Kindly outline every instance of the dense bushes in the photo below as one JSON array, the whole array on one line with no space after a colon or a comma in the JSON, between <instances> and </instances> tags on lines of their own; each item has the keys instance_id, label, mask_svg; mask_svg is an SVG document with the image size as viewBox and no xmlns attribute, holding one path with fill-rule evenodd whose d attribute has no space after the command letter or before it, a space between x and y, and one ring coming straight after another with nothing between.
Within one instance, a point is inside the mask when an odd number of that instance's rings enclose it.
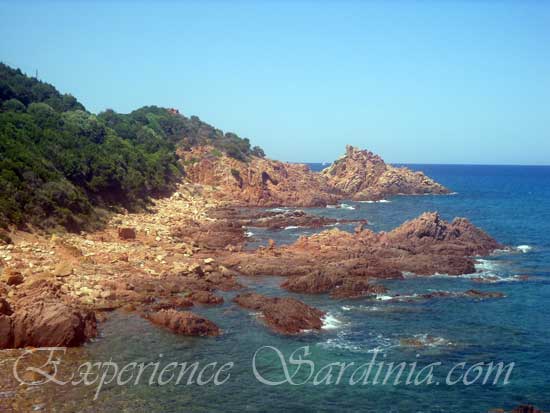
<instances>
[{"instance_id":1,"label":"dense bushes","mask_svg":"<svg viewBox=\"0 0 550 413\"><path fill-rule=\"evenodd\" d=\"M149 128L139 126L133 135L121 137L100 118L85 111L82 105L75 100L59 94L52 86L24 76L20 72L0 65L0 225L29 223L41 227L50 227L60 225L73 230L93 226L97 223L96 207L108 207L120 205L133 209L144 205L148 197L169 190L180 173L173 145Z\"/></svg>"},{"instance_id":2,"label":"dense bushes","mask_svg":"<svg viewBox=\"0 0 550 413\"><path fill-rule=\"evenodd\" d=\"M30 224L45 228L59 225L74 230L94 226L98 221L98 207L107 208L121 206L132 209L144 206L148 198L170 190L182 171L175 152L176 145L186 149L203 144L213 145L217 153L224 152L237 159L246 161L252 156L265 156L259 146L251 149L249 139L243 139L232 133L225 133L203 122L196 115L188 118L174 110L151 106L144 107L127 114L121 114L108 110L97 115L91 114L71 95L61 94L51 85L25 75L20 71L0 63L0 226Z\"/></svg>"},{"instance_id":3,"label":"dense bushes","mask_svg":"<svg viewBox=\"0 0 550 413\"><path fill-rule=\"evenodd\" d=\"M189 149L198 145L211 145L230 156L246 162L250 156L265 156L262 149L258 147L251 148L249 140L230 132L225 133L202 121L197 116L186 117L174 111L154 106L147 106L134 111L127 115L119 114L111 110L100 113L98 117L104 121L106 125L115 130L118 135L126 139L140 142L140 135L147 134L151 137L150 142L157 140L167 141L184 149Z\"/></svg>"}]
</instances>

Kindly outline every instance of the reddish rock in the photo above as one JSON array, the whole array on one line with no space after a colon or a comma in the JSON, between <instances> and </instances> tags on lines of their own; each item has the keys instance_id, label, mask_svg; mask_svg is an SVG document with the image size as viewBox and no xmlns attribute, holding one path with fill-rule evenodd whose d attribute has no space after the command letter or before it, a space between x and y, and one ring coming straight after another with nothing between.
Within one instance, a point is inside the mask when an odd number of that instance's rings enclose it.
<instances>
[{"instance_id":1,"label":"reddish rock","mask_svg":"<svg viewBox=\"0 0 550 413\"><path fill-rule=\"evenodd\" d=\"M180 312L172 309L167 310L162 310L148 315L147 318L153 323L168 329L176 334L191 336L218 336L220 333L220 329L212 322L207 319L189 311L184 311Z\"/></svg>"},{"instance_id":2,"label":"reddish rock","mask_svg":"<svg viewBox=\"0 0 550 413\"><path fill-rule=\"evenodd\" d=\"M193 306L193 302L186 298L177 296L175 297L170 298L170 303L175 307L185 308Z\"/></svg>"},{"instance_id":3,"label":"reddish rock","mask_svg":"<svg viewBox=\"0 0 550 413\"><path fill-rule=\"evenodd\" d=\"M388 292L387 288L379 284L370 284L367 280L355 278L346 278L341 286L332 291L331 296L333 298L342 299L344 298L349 299L358 298L375 295L384 294Z\"/></svg>"},{"instance_id":4,"label":"reddish rock","mask_svg":"<svg viewBox=\"0 0 550 413\"><path fill-rule=\"evenodd\" d=\"M322 326L322 322L323 312L307 305L293 298L286 297L282 298L276 298L268 297L255 293L246 293L235 297L234 302L242 307L253 310L260 311L265 322L272 330L284 334L296 334L306 330L320 330Z\"/></svg>"},{"instance_id":5,"label":"reddish rock","mask_svg":"<svg viewBox=\"0 0 550 413\"><path fill-rule=\"evenodd\" d=\"M492 298L501 298L506 297L504 296L506 295L501 292L497 292L493 291L489 292L470 289L464 293L464 295L469 297L481 299Z\"/></svg>"},{"instance_id":6,"label":"reddish rock","mask_svg":"<svg viewBox=\"0 0 550 413\"><path fill-rule=\"evenodd\" d=\"M10 317L5 315L0 315L0 349L13 348L13 329L12 322Z\"/></svg>"},{"instance_id":7,"label":"reddish rock","mask_svg":"<svg viewBox=\"0 0 550 413\"><path fill-rule=\"evenodd\" d=\"M343 198L364 199L380 199L385 196L400 194L446 194L448 190L420 172L414 172L406 168L398 168L385 164L381 158L369 152L346 146L346 155L321 173L312 172L307 165L286 163L264 158L252 157L246 161L240 161L225 155L213 156L213 147L203 146L187 150L179 149L178 154L184 163L187 177L194 183L214 186L218 189L212 194L219 199L230 201L239 205L258 206L323 206L336 203Z\"/></svg>"},{"instance_id":8,"label":"reddish rock","mask_svg":"<svg viewBox=\"0 0 550 413\"><path fill-rule=\"evenodd\" d=\"M27 285L17 293L14 299L13 313L10 317L10 329L12 338L7 346L17 348L29 346L39 347L52 346L61 346L66 347L79 346L96 335L96 318L93 312L79 309L77 305L69 298L63 295L59 285L48 280L42 279ZM7 331L7 321L3 319L3 329ZM4 340L4 345L8 342Z\"/></svg>"},{"instance_id":9,"label":"reddish rock","mask_svg":"<svg viewBox=\"0 0 550 413\"><path fill-rule=\"evenodd\" d=\"M221 304L224 302L223 298L216 295L209 291L195 291L191 293L185 297L193 302L203 304L209 304L214 305Z\"/></svg>"},{"instance_id":10,"label":"reddish rock","mask_svg":"<svg viewBox=\"0 0 550 413\"><path fill-rule=\"evenodd\" d=\"M414 195L419 194L448 194L450 191L421 172L415 172L407 168L398 168L386 164L381 157L365 150L361 150L348 145L346 149L346 154L320 173L327 179L330 186L339 191L345 196L358 200L378 200L390 196L400 194Z\"/></svg>"},{"instance_id":11,"label":"reddish rock","mask_svg":"<svg viewBox=\"0 0 550 413\"><path fill-rule=\"evenodd\" d=\"M127 227L121 227L119 228L118 229L118 237L122 240L131 240L136 238L136 233L135 229Z\"/></svg>"},{"instance_id":12,"label":"reddish rock","mask_svg":"<svg viewBox=\"0 0 550 413\"><path fill-rule=\"evenodd\" d=\"M53 303L39 302L32 306L18 309L12 317L13 327L13 342L15 348L30 346L38 347L57 346L70 347L82 345L91 337L96 336L96 321L94 313L81 311L62 303Z\"/></svg>"},{"instance_id":13,"label":"reddish rock","mask_svg":"<svg viewBox=\"0 0 550 413\"><path fill-rule=\"evenodd\" d=\"M487 234L464 219L458 218L450 223L441 219L437 213L426 213L415 219L407 222L392 231L376 233L366 228L352 234L335 228L307 237L301 237L292 245L236 253L220 258L224 265L237 270L244 275L277 275L289 277L281 286L291 291L306 293L331 293L334 298L356 297L380 293L383 287L377 285L373 291L369 279L402 278L405 271L420 275L446 274L453 275L475 273L475 259L471 256L487 254L503 246Z\"/></svg>"},{"instance_id":14,"label":"reddish rock","mask_svg":"<svg viewBox=\"0 0 550 413\"><path fill-rule=\"evenodd\" d=\"M0 315L5 315L10 316L13 312L10 305L4 298L0 298Z\"/></svg>"},{"instance_id":15,"label":"reddish rock","mask_svg":"<svg viewBox=\"0 0 550 413\"><path fill-rule=\"evenodd\" d=\"M226 155L218 156L212 156L213 147L203 146L187 151L179 149L178 154L185 164L186 177L193 182L218 187L213 195L221 200L231 201L239 205L260 206L323 206L337 202L338 196L327 183L326 179L318 173L312 172L307 165L281 162L264 158L252 157L246 162L237 160Z\"/></svg>"},{"instance_id":16,"label":"reddish rock","mask_svg":"<svg viewBox=\"0 0 550 413\"><path fill-rule=\"evenodd\" d=\"M14 286L22 284L24 281L24 277L20 272L15 270L11 268L6 268L3 273L3 277L5 282L8 286Z\"/></svg>"},{"instance_id":17,"label":"reddish rock","mask_svg":"<svg viewBox=\"0 0 550 413\"><path fill-rule=\"evenodd\" d=\"M182 241L198 245L201 248L222 249L231 246L235 246L242 245L245 241L245 231L240 223L226 220L221 220L205 223L201 223L190 220L182 225L174 227L171 232L171 236Z\"/></svg>"}]
</instances>

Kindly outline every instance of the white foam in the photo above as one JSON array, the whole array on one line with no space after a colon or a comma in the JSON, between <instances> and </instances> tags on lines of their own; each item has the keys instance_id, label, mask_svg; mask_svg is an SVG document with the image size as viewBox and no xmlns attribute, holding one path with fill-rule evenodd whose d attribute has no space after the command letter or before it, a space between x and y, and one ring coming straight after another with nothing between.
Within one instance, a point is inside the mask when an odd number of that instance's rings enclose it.
<instances>
[{"instance_id":1,"label":"white foam","mask_svg":"<svg viewBox=\"0 0 550 413\"><path fill-rule=\"evenodd\" d=\"M370 306L363 305L353 306L345 306L345 305L340 308L344 311L371 312L382 311L386 309L388 307Z\"/></svg>"},{"instance_id":2,"label":"white foam","mask_svg":"<svg viewBox=\"0 0 550 413\"><path fill-rule=\"evenodd\" d=\"M376 300L383 301L385 301L393 299L393 297L388 295L385 295L379 294L377 295L376 296Z\"/></svg>"},{"instance_id":3,"label":"white foam","mask_svg":"<svg viewBox=\"0 0 550 413\"><path fill-rule=\"evenodd\" d=\"M343 332L338 333L337 337L332 337L322 342L317 344L319 346L329 350L343 350L351 352L364 353L384 352L391 348L399 345L396 341L381 335L373 336L372 333L367 341L361 344L357 344L348 338L349 333Z\"/></svg>"},{"instance_id":4,"label":"white foam","mask_svg":"<svg viewBox=\"0 0 550 413\"><path fill-rule=\"evenodd\" d=\"M326 205L326 208L333 209L339 207L336 205Z\"/></svg>"},{"instance_id":5,"label":"white foam","mask_svg":"<svg viewBox=\"0 0 550 413\"><path fill-rule=\"evenodd\" d=\"M496 262L494 261L483 259L478 259L475 265L476 270L481 272L494 271L498 266ZM476 275L475 273L473 274L466 274L469 275Z\"/></svg>"},{"instance_id":6,"label":"white foam","mask_svg":"<svg viewBox=\"0 0 550 413\"><path fill-rule=\"evenodd\" d=\"M322 323L322 328L328 330L332 330L340 328L343 326L343 322L330 313L327 313L323 318L322 320L323 324Z\"/></svg>"},{"instance_id":7,"label":"white foam","mask_svg":"<svg viewBox=\"0 0 550 413\"><path fill-rule=\"evenodd\" d=\"M285 230L296 229L301 228L298 226L288 226L284 228Z\"/></svg>"},{"instance_id":8,"label":"white foam","mask_svg":"<svg viewBox=\"0 0 550 413\"><path fill-rule=\"evenodd\" d=\"M452 342L442 337L433 336L423 333L425 334L416 334L412 336L416 339L421 345L428 347L451 346L454 344Z\"/></svg>"},{"instance_id":9,"label":"white foam","mask_svg":"<svg viewBox=\"0 0 550 413\"><path fill-rule=\"evenodd\" d=\"M532 247L528 245L520 245L516 247L516 251L517 250L523 253L527 253L532 250Z\"/></svg>"},{"instance_id":10,"label":"white foam","mask_svg":"<svg viewBox=\"0 0 550 413\"><path fill-rule=\"evenodd\" d=\"M356 202L365 203L370 203L368 204L375 203L388 203L392 202L389 200L383 199L381 200L375 200L377 201L372 200L358 201Z\"/></svg>"},{"instance_id":11,"label":"white foam","mask_svg":"<svg viewBox=\"0 0 550 413\"><path fill-rule=\"evenodd\" d=\"M340 208L344 209L355 210L355 207L354 206L343 203L341 205L340 203Z\"/></svg>"},{"instance_id":12,"label":"white foam","mask_svg":"<svg viewBox=\"0 0 550 413\"><path fill-rule=\"evenodd\" d=\"M254 233L250 231L246 231L245 234L246 237L251 237L255 235Z\"/></svg>"}]
</instances>

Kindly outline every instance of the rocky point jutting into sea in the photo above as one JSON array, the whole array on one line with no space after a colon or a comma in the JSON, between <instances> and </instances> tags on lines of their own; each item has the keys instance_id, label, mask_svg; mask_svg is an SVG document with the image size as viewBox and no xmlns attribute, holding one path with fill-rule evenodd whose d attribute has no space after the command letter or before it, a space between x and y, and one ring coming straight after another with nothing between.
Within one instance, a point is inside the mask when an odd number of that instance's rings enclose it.
<instances>
[{"instance_id":1,"label":"rocky point jutting into sea","mask_svg":"<svg viewBox=\"0 0 550 413\"><path fill-rule=\"evenodd\" d=\"M196 147L179 153L185 166L186 176L172 196L156 200L148 212L114 214L104 229L92 232L47 234L11 231L11 243L1 246L2 280L0 284L0 348L34 346L79 346L97 334L98 324L116 309L137 313L154 324L184 335L216 336L223 333L223 329L192 311L196 305L218 305L224 301L215 291L242 290L237 275L278 275L286 277L281 285L290 292L329 293L334 298L354 298L387 292L383 279L398 279L405 273L424 275L437 273L462 274L475 272L475 256L487 254L503 246L462 217L446 223L437 213L426 213L389 232L375 233L359 222L354 234L334 228L309 237L302 237L292 245L279 247L273 244L244 252L245 237L243 225L283 228L287 225L318 227L337 222L302 212L242 212L241 206L309 206L330 204L342 199L378 199L396 194L444 194L450 191L421 173L387 165L377 155L348 146L345 156L321 173L311 172L307 166L254 157L247 162L231 158L208 147ZM295 299L262 297L258 294L242 293L234 301L244 308L259 310L268 327L282 334L296 334L303 330L321 329L323 313ZM468 294L484 297L483 293L474 292Z\"/></svg>"}]
</instances>

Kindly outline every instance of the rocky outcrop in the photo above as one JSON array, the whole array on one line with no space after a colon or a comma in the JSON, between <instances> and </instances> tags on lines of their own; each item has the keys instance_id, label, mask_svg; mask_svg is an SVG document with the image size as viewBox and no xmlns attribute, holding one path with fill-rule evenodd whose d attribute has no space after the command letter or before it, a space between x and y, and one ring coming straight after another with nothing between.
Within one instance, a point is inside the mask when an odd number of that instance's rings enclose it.
<instances>
[{"instance_id":1,"label":"rocky outcrop","mask_svg":"<svg viewBox=\"0 0 550 413\"><path fill-rule=\"evenodd\" d=\"M320 330L322 327L322 322L323 312L307 305L293 298L286 297L282 298L274 297L268 297L255 293L238 294L233 301L244 308L261 312L263 321L274 331L279 333L288 335L297 334L306 330Z\"/></svg>"},{"instance_id":2,"label":"rocky outcrop","mask_svg":"<svg viewBox=\"0 0 550 413\"><path fill-rule=\"evenodd\" d=\"M214 305L222 304L224 301L223 297L218 296L209 291L200 290L202 291L195 291L189 294L186 298L190 300L194 303Z\"/></svg>"},{"instance_id":3,"label":"rocky outcrop","mask_svg":"<svg viewBox=\"0 0 550 413\"><path fill-rule=\"evenodd\" d=\"M399 168L388 165L378 156L369 151L356 148L348 145L344 156L322 171L322 175L327 178L329 185L346 196L356 200L378 200L390 196L400 194L410 195L429 194L445 194L449 193L448 189L439 184L421 172L415 172L403 167Z\"/></svg>"},{"instance_id":4,"label":"rocky outcrop","mask_svg":"<svg viewBox=\"0 0 550 413\"><path fill-rule=\"evenodd\" d=\"M231 158L209 146L203 146L187 150L179 150L178 154L182 160L187 177L190 181L215 188L211 193L216 199L230 201L239 205L268 207L266 206L323 206L336 203L343 198L358 200L377 200L397 194L417 195L422 194L449 194L447 189L420 172L414 172L407 168L399 168L388 165L378 156L366 150L360 150L351 146L346 146L346 154L321 173L312 172L307 165L287 163L254 156L246 162Z\"/></svg>"},{"instance_id":5,"label":"rocky outcrop","mask_svg":"<svg viewBox=\"0 0 550 413\"><path fill-rule=\"evenodd\" d=\"M187 151L180 150L178 153L185 167L186 177L193 182L211 186L217 189L211 193L216 199L230 201L241 205L266 207L271 206L323 206L336 202L338 197L320 174L312 172L307 165L282 162L265 158L253 157L247 163L227 156L218 152L213 147L203 146Z\"/></svg>"},{"instance_id":6,"label":"rocky outcrop","mask_svg":"<svg viewBox=\"0 0 550 413\"><path fill-rule=\"evenodd\" d=\"M503 246L465 219L459 218L450 223L445 221L436 213L426 213L415 219L407 222L392 231L376 233L363 228L352 234L338 229L332 229L307 237L302 237L293 244L287 246L267 248L233 254L224 258L225 264L247 275L277 275L290 277L281 285L290 291L312 293L329 293L334 297L354 297L384 293L382 285L371 281L389 278L402 278L404 272L426 275L441 274L457 275L476 272L474 255L484 255Z\"/></svg>"},{"instance_id":7,"label":"rocky outcrop","mask_svg":"<svg viewBox=\"0 0 550 413\"><path fill-rule=\"evenodd\" d=\"M59 284L46 280L39 280L20 290L13 301L7 312L4 304L4 315L0 315L0 328L2 338L0 342L0 348L18 348L30 346L39 347L56 346L71 347L80 345L96 335L96 318L93 312L81 309L70 299L61 293Z\"/></svg>"},{"instance_id":8,"label":"rocky outcrop","mask_svg":"<svg viewBox=\"0 0 550 413\"><path fill-rule=\"evenodd\" d=\"M194 313L187 311L177 311L172 309L166 310L165 309L147 315L147 318L153 323L169 330L176 334L190 336L217 336L221 333L219 327L209 320Z\"/></svg>"},{"instance_id":9,"label":"rocky outcrop","mask_svg":"<svg viewBox=\"0 0 550 413\"><path fill-rule=\"evenodd\" d=\"M363 277L355 276L344 271L340 271L328 273L318 270L314 271L306 275L290 277L287 281L283 282L281 286L286 289L293 292L314 294L325 293L331 293L331 297L336 298L357 298L385 293L387 290L383 285L377 284L371 284L368 277Z\"/></svg>"}]
</instances>

